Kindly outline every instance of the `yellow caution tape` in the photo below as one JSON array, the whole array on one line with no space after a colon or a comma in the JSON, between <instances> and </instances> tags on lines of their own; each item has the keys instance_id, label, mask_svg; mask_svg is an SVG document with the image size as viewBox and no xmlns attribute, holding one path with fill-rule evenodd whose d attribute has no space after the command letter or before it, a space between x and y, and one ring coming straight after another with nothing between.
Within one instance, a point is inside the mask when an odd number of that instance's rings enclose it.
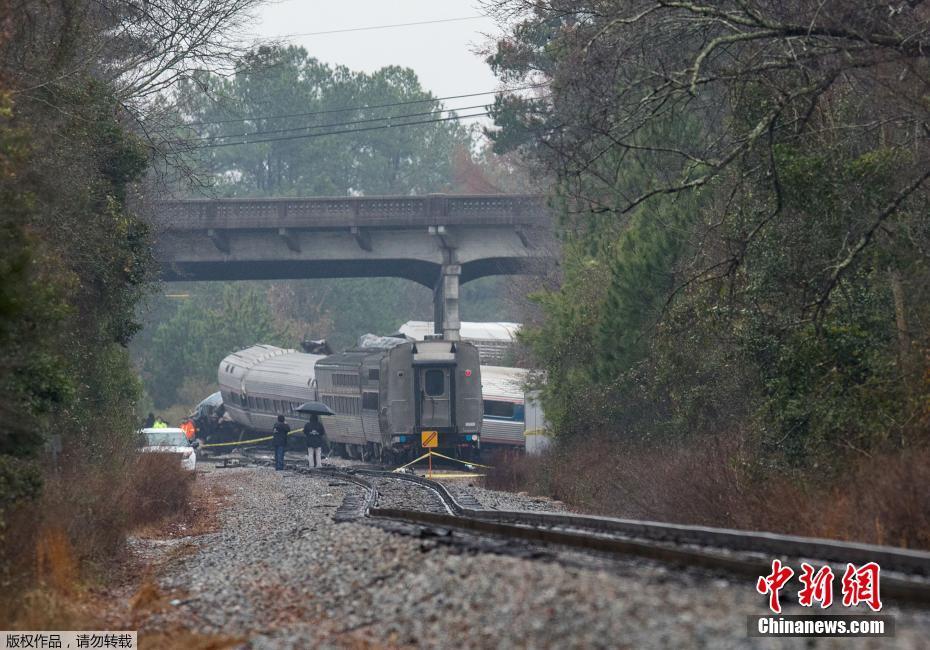
<instances>
[{"instance_id":1,"label":"yellow caution tape","mask_svg":"<svg viewBox=\"0 0 930 650\"><path fill-rule=\"evenodd\" d=\"M434 456L449 460L471 467L480 467L490 469L493 467L476 463L462 460L449 457L429 449L427 453L406 464L395 469L393 472L398 472L430 456Z\"/></svg>"},{"instance_id":2,"label":"yellow caution tape","mask_svg":"<svg viewBox=\"0 0 930 650\"><path fill-rule=\"evenodd\" d=\"M485 468L490 469L493 467L477 463L449 457L441 454L437 452L432 452L432 455L449 460L463 464L468 466L472 466Z\"/></svg>"},{"instance_id":3,"label":"yellow caution tape","mask_svg":"<svg viewBox=\"0 0 930 650\"><path fill-rule=\"evenodd\" d=\"M484 474L461 472L441 472L435 471L431 474L433 478L449 479L464 478L475 478L484 477Z\"/></svg>"},{"instance_id":4,"label":"yellow caution tape","mask_svg":"<svg viewBox=\"0 0 930 650\"><path fill-rule=\"evenodd\" d=\"M272 440L274 436L266 436L264 437L242 441L218 443L203 444L201 447L210 447L233 446L252 444L265 441ZM302 432L302 429L296 429L288 432L288 435L292 435L296 433Z\"/></svg>"},{"instance_id":5,"label":"yellow caution tape","mask_svg":"<svg viewBox=\"0 0 930 650\"><path fill-rule=\"evenodd\" d=\"M404 469L409 466L414 464L419 461L430 456L432 452L431 451L410 462L393 470L393 472L398 472Z\"/></svg>"}]
</instances>

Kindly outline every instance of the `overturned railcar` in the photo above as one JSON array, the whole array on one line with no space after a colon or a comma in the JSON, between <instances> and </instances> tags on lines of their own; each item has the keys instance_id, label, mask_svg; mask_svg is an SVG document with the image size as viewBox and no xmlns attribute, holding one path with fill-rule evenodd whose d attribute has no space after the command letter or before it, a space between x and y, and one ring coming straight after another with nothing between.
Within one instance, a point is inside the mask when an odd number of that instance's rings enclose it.
<instances>
[{"instance_id":1,"label":"overturned railcar","mask_svg":"<svg viewBox=\"0 0 930 650\"><path fill-rule=\"evenodd\" d=\"M355 348L342 353L322 356L259 344L227 356L217 369L226 415L245 429L258 432L269 432L278 415L283 415L292 428L299 428L306 419L295 411L301 403L312 400L325 402L337 415L324 418L328 441L335 452L353 458L391 460L410 456L421 448L421 434L430 430L438 433L439 448L467 456L479 449L482 418L481 378L478 350L470 343L439 340L418 341L378 338L375 345Z\"/></svg>"}]
</instances>

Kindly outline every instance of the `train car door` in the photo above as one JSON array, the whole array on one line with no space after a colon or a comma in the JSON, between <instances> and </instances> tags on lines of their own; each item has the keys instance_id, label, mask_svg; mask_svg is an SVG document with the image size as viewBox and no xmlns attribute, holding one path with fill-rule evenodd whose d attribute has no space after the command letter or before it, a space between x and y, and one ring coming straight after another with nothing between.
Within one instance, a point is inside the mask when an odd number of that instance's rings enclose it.
<instances>
[{"instance_id":1,"label":"train car door","mask_svg":"<svg viewBox=\"0 0 930 650\"><path fill-rule=\"evenodd\" d=\"M453 427L453 401L452 366L425 365L416 368L418 389L418 396L417 405L419 425L421 430L432 430L449 429Z\"/></svg>"}]
</instances>

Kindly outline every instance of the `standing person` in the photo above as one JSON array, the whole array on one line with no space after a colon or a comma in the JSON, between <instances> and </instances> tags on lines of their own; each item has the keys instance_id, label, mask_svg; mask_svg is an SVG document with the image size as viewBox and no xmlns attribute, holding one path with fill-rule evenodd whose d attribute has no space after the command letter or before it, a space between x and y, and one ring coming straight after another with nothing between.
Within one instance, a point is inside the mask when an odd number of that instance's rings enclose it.
<instances>
[{"instance_id":1,"label":"standing person","mask_svg":"<svg viewBox=\"0 0 930 650\"><path fill-rule=\"evenodd\" d=\"M284 457L287 444L287 437L289 433L289 428L283 415L277 415L277 421L273 428L273 440L275 451L275 470L278 471L284 470Z\"/></svg>"},{"instance_id":2,"label":"standing person","mask_svg":"<svg viewBox=\"0 0 930 650\"><path fill-rule=\"evenodd\" d=\"M308 451L308 459L310 467L322 467L322 462L321 451L325 434L325 430L317 415L313 414L311 418L304 426L303 431L307 439Z\"/></svg>"}]
</instances>

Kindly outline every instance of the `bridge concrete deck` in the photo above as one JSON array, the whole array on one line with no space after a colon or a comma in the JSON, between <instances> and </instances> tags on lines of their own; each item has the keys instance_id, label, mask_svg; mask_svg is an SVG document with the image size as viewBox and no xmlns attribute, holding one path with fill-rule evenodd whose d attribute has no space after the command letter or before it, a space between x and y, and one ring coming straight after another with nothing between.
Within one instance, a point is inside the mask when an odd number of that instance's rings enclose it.
<instances>
[{"instance_id":1,"label":"bridge concrete deck","mask_svg":"<svg viewBox=\"0 0 930 650\"><path fill-rule=\"evenodd\" d=\"M536 273L545 268L552 259L550 215L543 197L534 195L430 195L424 196L169 200L156 204L156 221L161 226L160 243L165 280L223 280L364 277L402 277L434 289L437 323L445 322L451 337L458 328L458 284L490 275Z\"/></svg>"}]
</instances>

